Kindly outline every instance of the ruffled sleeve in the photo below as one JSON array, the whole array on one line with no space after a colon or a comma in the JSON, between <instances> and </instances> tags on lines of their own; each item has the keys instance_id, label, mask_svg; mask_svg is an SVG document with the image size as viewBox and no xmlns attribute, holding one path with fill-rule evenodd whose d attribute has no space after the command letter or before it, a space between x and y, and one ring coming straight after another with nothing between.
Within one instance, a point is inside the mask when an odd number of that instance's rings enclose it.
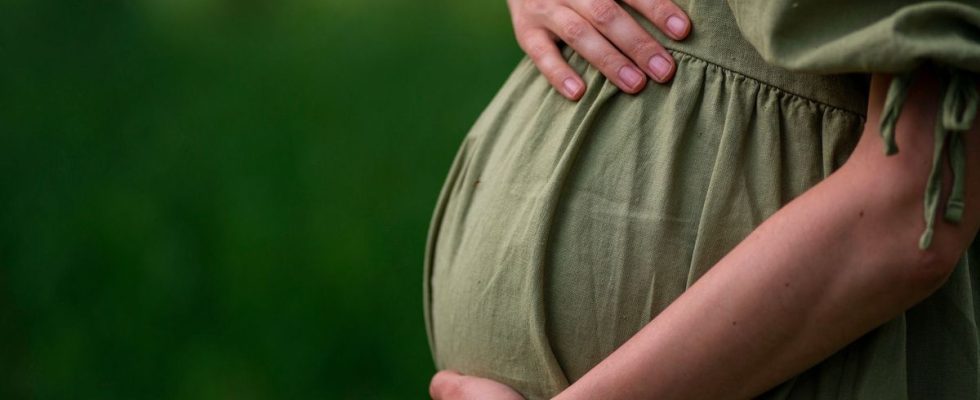
<instances>
[{"instance_id":1,"label":"ruffled sleeve","mask_svg":"<svg viewBox=\"0 0 980 400\"><path fill-rule=\"evenodd\" d=\"M924 196L926 229L920 238L919 247L925 249L930 247L940 199L944 154L948 154L953 173L953 186L942 218L952 223L959 223L964 212L966 153L962 137L974 123L980 103L977 86L980 69L980 0L956 1L868 0L864 1L830 0L727 0L743 35L768 63L795 71L821 73L881 72L895 74L887 95L880 123L887 155L898 153L894 137L894 129L913 78L913 71L923 64L928 64L938 71L944 86L935 130L933 163Z\"/></svg>"}]
</instances>

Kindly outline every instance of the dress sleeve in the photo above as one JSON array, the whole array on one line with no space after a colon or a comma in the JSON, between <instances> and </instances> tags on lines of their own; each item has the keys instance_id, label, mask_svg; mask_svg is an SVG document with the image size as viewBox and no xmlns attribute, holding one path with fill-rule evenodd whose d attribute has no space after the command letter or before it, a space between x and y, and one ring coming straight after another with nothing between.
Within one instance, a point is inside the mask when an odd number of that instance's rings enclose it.
<instances>
[{"instance_id":1,"label":"dress sleeve","mask_svg":"<svg viewBox=\"0 0 980 400\"><path fill-rule=\"evenodd\" d=\"M970 129L976 117L980 99L976 88L980 71L980 0L913 1L909 0L727 0L741 32L768 63L790 70L817 73L890 73L895 75L887 94L880 124L886 153L890 155L898 152L894 136L894 129L913 78L913 71L924 64L938 72L944 86L935 133L933 162L925 193L925 230L918 246L924 250L930 246L941 193L944 154L948 154L953 173L953 186L943 216L950 223L959 223L964 211L966 153L962 136Z\"/></svg>"}]
</instances>

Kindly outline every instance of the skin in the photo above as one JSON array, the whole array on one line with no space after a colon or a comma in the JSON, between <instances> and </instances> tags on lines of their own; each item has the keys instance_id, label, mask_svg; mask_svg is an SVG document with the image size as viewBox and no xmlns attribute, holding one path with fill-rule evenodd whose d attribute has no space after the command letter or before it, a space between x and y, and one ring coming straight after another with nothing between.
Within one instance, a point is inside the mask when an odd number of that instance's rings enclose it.
<instances>
[{"instance_id":1,"label":"skin","mask_svg":"<svg viewBox=\"0 0 980 400\"><path fill-rule=\"evenodd\" d=\"M753 397L812 366L927 297L943 284L980 228L980 212L968 212L960 224L937 223L935 241L927 251L916 245L924 227L922 197L930 167L933 131L939 98L937 81L923 75L911 91L897 128L899 154L886 158L876 122L867 124L857 149L841 169L769 218L656 319L562 394L557 399L601 398L606 399L741 399ZM980 127L963 135L967 145L967 210L980 210ZM889 78L880 75L873 78L868 120L878 122Z\"/></svg>"},{"instance_id":2,"label":"skin","mask_svg":"<svg viewBox=\"0 0 980 400\"><path fill-rule=\"evenodd\" d=\"M645 87L648 77L659 83L667 83L673 76L677 65L671 55L614 0L508 0L518 43L554 88L566 98L576 101L584 94L586 86L583 80L569 65L559 51L556 41L564 42L597 68L613 83L626 93L636 94ZM627 0L621 1L638 11L669 37L675 40L682 40L690 34L691 24L686 14L672 2L664 0Z\"/></svg>"},{"instance_id":3,"label":"skin","mask_svg":"<svg viewBox=\"0 0 980 400\"><path fill-rule=\"evenodd\" d=\"M453 371L440 371L433 377L429 389L431 398L435 400L451 400L455 399L464 400L524 400L520 394L507 386L489 379L470 376L465 376Z\"/></svg>"},{"instance_id":4,"label":"skin","mask_svg":"<svg viewBox=\"0 0 980 400\"><path fill-rule=\"evenodd\" d=\"M867 124L857 147L843 167L771 216L647 326L555 399L749 399L814 365L866 333L918 303L942 285L980 228L980 197L980 123L962 135L967 148L966 213L958 225L937 220L933 245L921 251L916 244L923 230L923 192L929 174L940 83L924 72L911 88L895 132L900 153L885 157L878 124L890 76L873 75ZM468 386L466 378L457 374L448 380L433 380L434 399L442 400L483 398L462 396L438 396L442 385ZM488 390L502 390L508 387L480 382ZM948 192L950 183L948 178L943 187Z\"/></svg>"}]
</instances>

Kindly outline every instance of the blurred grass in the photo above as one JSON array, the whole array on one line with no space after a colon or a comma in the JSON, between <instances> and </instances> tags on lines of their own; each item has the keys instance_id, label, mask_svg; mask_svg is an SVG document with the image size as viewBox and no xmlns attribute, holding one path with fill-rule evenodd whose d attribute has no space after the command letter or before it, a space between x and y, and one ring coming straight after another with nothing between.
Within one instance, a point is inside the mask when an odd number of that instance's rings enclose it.
<instances>
[{"instance_id":1,"label":"blurred grass","mask_svg":"<svg viewBox=\"0 0 980 400\"><path fill-rule=\"evenodd\" d=\"M465 132L519 58L503 2L304 0L173 0L95 1L3 0L0 9L0 398L281 398L382 399L423 398L433 368L425 339L421 303L422 255L428 219L452 157Z\"/></svg>"}]
</instances>

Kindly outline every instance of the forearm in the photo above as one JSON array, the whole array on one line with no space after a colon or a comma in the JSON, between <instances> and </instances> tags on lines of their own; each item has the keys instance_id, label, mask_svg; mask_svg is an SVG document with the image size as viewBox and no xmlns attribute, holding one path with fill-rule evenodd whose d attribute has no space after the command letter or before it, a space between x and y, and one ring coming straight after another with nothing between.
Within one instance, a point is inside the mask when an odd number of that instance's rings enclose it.
<instances>
[{"instance_id":1,"label":"forearm","mask_svg":"<svg viewBox=\"0 0 980 400\"><path fill-rule=\"evenodd\" d=\"M860 217L862 204L848 192L846 174L841 174L805 195L770 218L657 318L567 392L568 398L676 399L706 399L747 398L803 370L909 306L915 299L907 295L906 282L896 274L878 274L874 268L905 268L898 265L864 265L855 252L864 240L856 240L849 228L854 220L871 219L872 206ZM893 238L886 236L915 247L915 237ZM576 389L591 395L575 397Z\"/></svg>"},{"instance_id":2,"label":"forearm","mask_svg":"<svg viewBox=\"0 0 980 400\"><path fill-rule=\"evenodd\" d=\"M973 237L980 222L972 212L961 225L939 224L933 249L920 252L916 245L922 226L921 190L925 185L931 142L928 135L899 137L900 154L885 160L876 131L867 131L848 165L773 215L644 329L562 394L558 398L644 399L715 399L751 397L808 368L875 327L896 316L929 294L942 283L956 257ZM979 210L976 156L969 165L967 210ZM905 123L905 130L931 130L931 110L921 110L922 118ZM876 122L881 90L882 80L877 79L878 95L874 94L868 120ZM936 95L920 87L916 96L927 97ZM971 137L970 152L977 155L977 139Z\"/></svg>"}]
</instances>

